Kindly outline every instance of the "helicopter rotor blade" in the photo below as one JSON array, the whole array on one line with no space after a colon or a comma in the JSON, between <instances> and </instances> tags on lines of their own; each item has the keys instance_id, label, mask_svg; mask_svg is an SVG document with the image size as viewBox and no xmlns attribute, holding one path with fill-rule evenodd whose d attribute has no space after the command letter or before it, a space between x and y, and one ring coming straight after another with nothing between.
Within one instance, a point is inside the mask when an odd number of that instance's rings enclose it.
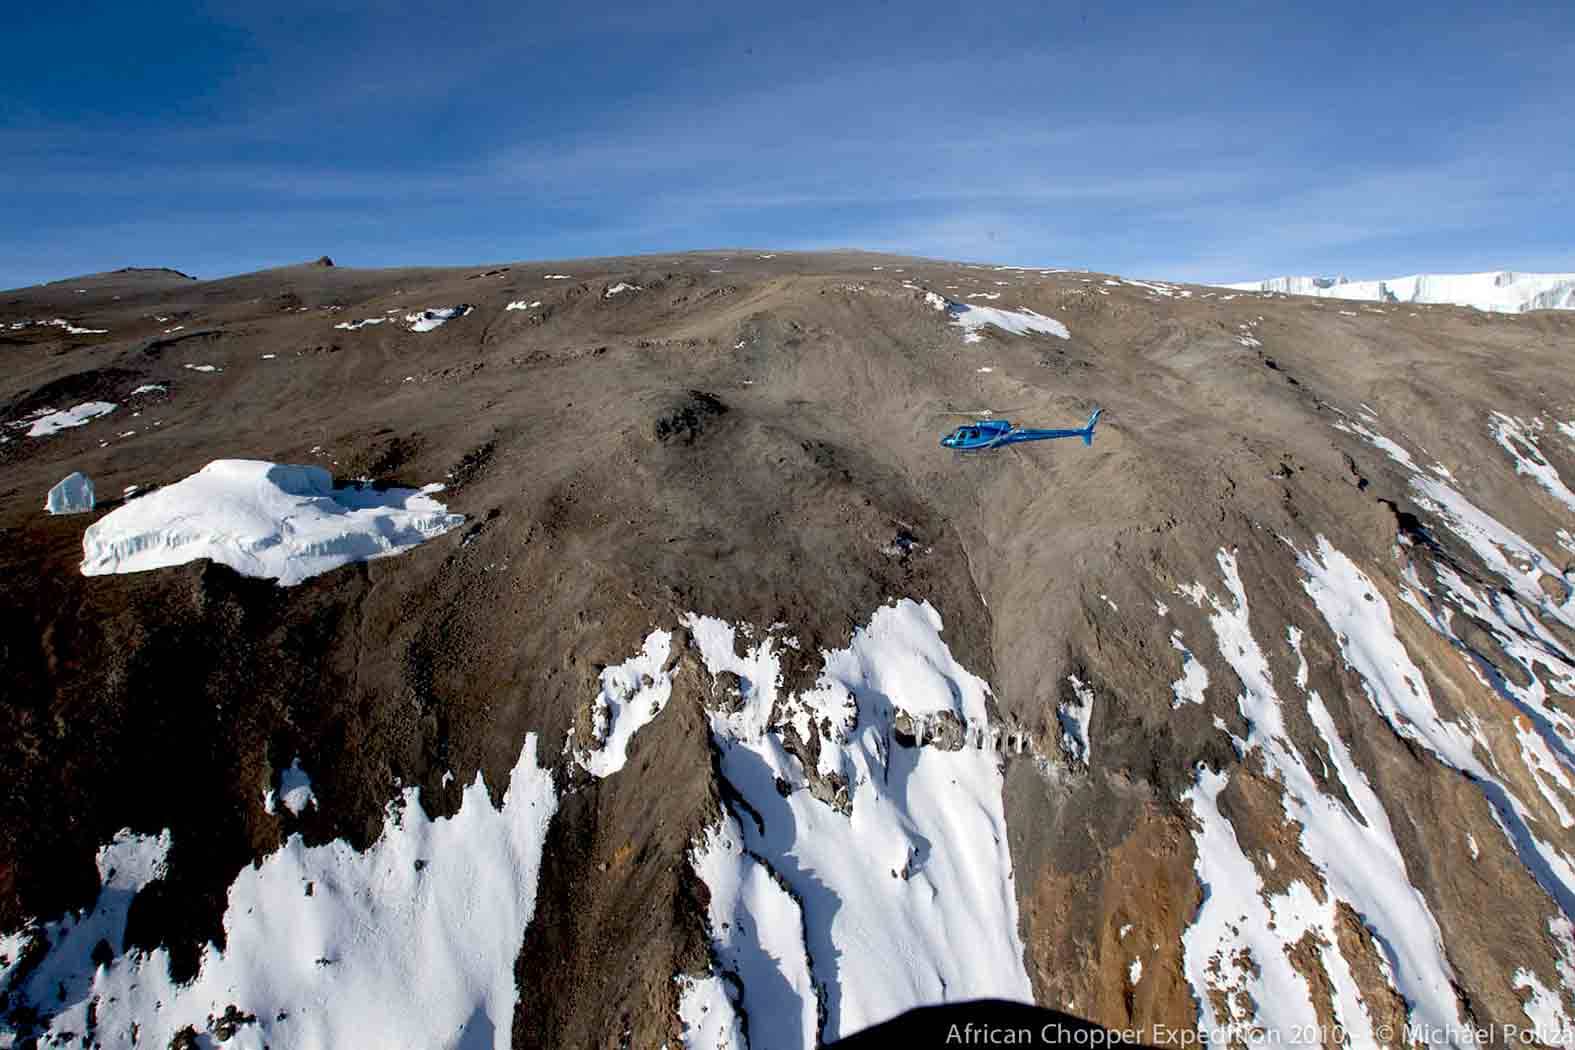
<instances>
[{"instance_id":1,"label":"helicopter rotor blade","mask_svg":"<svg viewBox=\"0 0 1575 1050\"><path fill-rule=\"evenodd\" d=\"M1016 408L993 409L989 408L980 408L971 410L952 410L936 411L934 415L980 418L1009 414L1017 411Z\"/></svg>"}]
</instances>

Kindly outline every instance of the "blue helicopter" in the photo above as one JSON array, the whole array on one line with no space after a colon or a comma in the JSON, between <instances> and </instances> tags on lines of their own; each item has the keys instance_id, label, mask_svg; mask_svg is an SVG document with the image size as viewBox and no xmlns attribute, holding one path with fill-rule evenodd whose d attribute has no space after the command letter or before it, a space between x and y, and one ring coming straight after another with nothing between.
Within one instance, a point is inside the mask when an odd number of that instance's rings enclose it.
<instances>
[{"instance_id":1,"label":"blue helicopter","mask_svg":"<svg viewBox=\"0 0 1575 1050\"><path fill-rule=\"evenodd\" d=\"M1075 437L1081 438L1086 446L1091 446L1095 426L1103 411L1096 407L1083 428L1037 429L1018 426L1007 420L983 419L959 427L941 439L941 445L952 450L965 452L991 450L1022 442Z\"/></svg>"}]
</instances>

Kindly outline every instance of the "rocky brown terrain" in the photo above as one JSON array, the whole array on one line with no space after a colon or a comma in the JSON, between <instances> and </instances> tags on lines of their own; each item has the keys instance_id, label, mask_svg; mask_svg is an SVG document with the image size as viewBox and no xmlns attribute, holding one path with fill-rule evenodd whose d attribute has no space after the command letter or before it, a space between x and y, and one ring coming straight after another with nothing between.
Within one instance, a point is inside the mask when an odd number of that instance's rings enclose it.
<instances>
[{"instance_id":1,"label":"rocky brown terrain","mask_svg":"<svg viewBox=\"0 0 1575 1050\"><path fill-rule=\"evenodd\" d=\"M1575 380L1575 314L1345 303L1053 270L988 267L886 256L731 251L441 269L361 270L317 263L204 282L167 270L125 270L0 294L0 934L0 1044L316 1045L310 1007L275 997L260 973L206 989L220 956L240 957L237 885L315 847L372 851L402 828L459 829L478 809L515 814L529 771L543 831L519 907L476 912L520 947L484 997L433 954L407 994L423 1011L462 1001L462 1027L404 1045L602 1047L813 1045L930 1001L1021 997L1150 1040L1162 1027L1240 1043L1254 1027L1316 1045L1402 1046L1407 1025L1511 1026L1540 1044L1560 1043L1575 1004ZM313 465L379 487L428 485L465 523L400 555L349 564L286 587L206 559L142 572L81 573L85 527L224 458ZM893 895L934 882L936 919L1006 915L990 932L886 958L913 990L865 995L855 923L867 903L811 852L838 819ZM969 867L982 841L936 835L918 789L888 818L859 792L966 761L1003 823L1002 865ZM925 602L948 658L924 656L957 703L936 716L883 680L876 642L925 632ZM988 412L1033 426L1075 426L1104 408L1093 447L1061 440L963 456L937 446L945 431ZM134 960L209 998L144 1015L111 986ZM603 699L662 690L619 763L585 759L617 728ZM739 961L762 951L782 964L776 1002L802 1005L802 1028L784 1029ZM72 926L115 914L124 931L85 943L82 965L40 991ZM107 870L101 851L128 828L126 843L168 836L145 879ZM713 914L725 891L705 863L725 840L741 873L740 931ZM45 493L73 470L95 482L92 515L46 515ZM968 307L1053 317L1070 335L1009 332ZM892 895L869 928L924 927L925 905ZM114 411L35 437L33 420L97 401ZM707 979L735 1026L709 1035L693 1005ZM626 687L607 684L654 634L664 639ZM312 805L287 806L291 769L309 771ZM334 981L353 965L325 951L306 970ZM887 832L913 841L909 861L884 853ZM423 331L420 311L470 307ZM732 645L776 676L733 667ZM340 888L320 878L304 894L333 901Z\"/></svg>"}]
</instances>

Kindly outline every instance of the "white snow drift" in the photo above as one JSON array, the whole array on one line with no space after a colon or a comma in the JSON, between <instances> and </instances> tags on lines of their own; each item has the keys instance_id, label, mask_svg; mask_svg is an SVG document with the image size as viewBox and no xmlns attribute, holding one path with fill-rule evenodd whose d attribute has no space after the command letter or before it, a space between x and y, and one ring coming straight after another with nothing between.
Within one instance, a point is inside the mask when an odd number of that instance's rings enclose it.
<instances>
[{"instance_id":1,"label":"white snow drift","mask_svg":"<svg viewBox=\"0 0 1575 1050\"><path fill-rule=\"evenodd\" d=\"M468 305L459 305L454 307L424 309L416 313L407 314L405 318L410 331L419 333L431 331L456 318L466 316L473 308Z\"/></svg>"},{"instance_id":2,"label":"white snow drift","mask_svg":"<svg viewBox=\"0 0 1575 1050\"><path fill-rule=\"evenodd\" d=\"M118 405L114 403L96 401L83 403L62 411L46 410L18 423L10 424L18 428L26 426L29 437L44 437L51 436L63 430L84 425L94 419L114 411Z\"/></svg>"},{"instance_id":3,"label":"white snow drift","mask_svg":"<svg viewBox=\"0 0 1575 1050\"><path fill-rule=\"evenodd\" d=\"M1186 647L1179 630L1172 630L1170 637L1171 646L1181 654L1182 662L1182 677L1172 684L1173 699L1172 708L1178 708L1184 703L1194 703L1201 704L1205 702L1205 693L1210 681L1207 670Z\"/></svg>"},{"instance_id":4,"label":"white snow drift","mask_svg":"<svg viewBox=\"0 0 1575 1050\"><path fill-rule=\"evenodd\" d=\"M1074 691L1075 700L1065 701L1058 706L1057 715L1062 732L1060 746L1072 761L1086 765L1090 763L1092 755L1090 731L1094 702L1094 695L1091 688L1075 675L1068 675L1068 682Z\"/></svg>"},{"instance_id":5,"label":"white snow drift","mask_svg":"<svg viewBox=\"0 0 1575 1050\"><path fill-rule=\"evenodd\" d=\"M1238 290L1312 296L1359 301L1465 305L1485 311L1515 313L1541 309L1575 309L1575 274L1532 274L1503 271L1465 274L1425 274L1374 280L1355 281L1307 276L1290 276L1237 283L1222 286Z\"/></svg>"},{"instance_id":6,"label":"white snow drift","mask_svg":"<svg viewBox=\"0 0 1575 1050\"><path fill-rule=\"evenodd\" d=\"M1575 514L1575 495L1542 453L1539 443L1540 436L1547 430L1544 418L1534 417L1528 421L1500 412L1493 412L1490 428L1496 441L1514 460L1517 474L1531 477L1570 512Z\"/></svg>"},{"instance_id":7,"label":"white snow drift","mask_svg":"<svg viewBox=\"0 0 1575 1050\"><path fill-rule=\"evenodd\" d=\"M61 328L69 334L75 335L98 334L108 334L108 329L95 329L78 326L64 318L56 318L46 322L38 322L39 324Z\"/></svg>"},{"instance_id":8,"label":"white snow drift","mask_svg":"<svg viewBox=\"0 0 1575 1050\"><path fill-rule=\"evenodd\" d=\"M224 950L207 945L195 980L185 985L170 981L167 951L117 953L107 964L92 958L101 939L118 951L133 894L164 872L171 836L148 837L123 832L98 855L103 887L94 910L0 938L0 988L5 986L34 935L50 946L41 962L10 994L45 1013L48 1045L65 1045L65 1034L91 1032L95 1045L111 1050L167 1046L184 1026L203 1032L230 1007L250 1018L225 1046L256 1050L268 1045L309 1048L422 1046L506 1049L510 1044L516 998L515 962L533 915L544 841L558 803L549 772L538 767L535 736L527 738L499 810L493 807L479 773L453 818L428 819L413 787L388 808L381 836L365 854L339 840L309 848L297 834L256 867L245 867L228 892Z\"/></svg>"},{"instance_id":9,"label":"white snow drift","mask_svg":"<svg viewBox=\"0 0 1575 1050\"><path fill-rule=\"evenodd\" d=\"M1063 323L1027 308L1014 311L956 302L934 292L926 292L925 301L934 309L948 314L953 324L964 330L964 340L971 343L982 341L981 328L992 326L1014 334L1025 335L1034 332L1070 339L1070 332Z\"/></svg>"},{"instance_id":10,"label":"white snow drift","mask_svg":"<svg viewBox=\"0 0 1575 1050\"><path fill-rule=\"evenodd\" d=\"M89 527L84 535L82 572L86 575L147 571L209 557L245 575L273 579L286 587L348 563L400 553L462 524L465 516L451 513L431 495L442 487L381 490L360 486L336 488L331 475L323 468L246 460L216 460L192 476L116 509Z\"/></svg>"},{"instance_id":11,"label":"white snow drift","mask_svg":"<svg viewBox=\"0 0 1575 1050\"><path fill-rule=\"evenodd\" d=\"M596 778L604 778L622 769L627 761L627 749L635 733L653 719L665 706L671 694L671 676L664 668L671 651L671 633L656 629L646 638L641 653L619 665L603 669L600 678L601 688L593 706L593 735L596 741L594 746L575 753L578 763Z\"/></svg>"}]
</instances>

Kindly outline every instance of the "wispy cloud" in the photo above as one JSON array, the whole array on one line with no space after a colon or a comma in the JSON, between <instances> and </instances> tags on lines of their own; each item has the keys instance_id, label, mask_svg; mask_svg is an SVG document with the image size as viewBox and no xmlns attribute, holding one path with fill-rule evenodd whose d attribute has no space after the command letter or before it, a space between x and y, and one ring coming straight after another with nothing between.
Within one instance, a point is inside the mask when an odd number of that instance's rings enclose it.
<instances>
[{"instance_id":1,"label":"wispy cloud","mask_svg":"<svg viewBox=\"0 0 1575 1050\"><path fill-rule=\"evenodd\" d=\"M1503 32L1517 50L1493 55L1429 23L1407 37L1407 54L1362 50L1342 15L1162 9L1108 12L1004 3L965 22L940 5L752 12L709 0L674 8L614 3L587 10L483 0L450 25L407 0L373 9L340 0L295 11L213 0L181 22L194 37L153 41L184 60L111 83L92 63L78 69L83 98L38 90L9 101L0 118L0 272L40 277L155 257L174 266L230 256L229 268L326 252L365 262L607 252L726 243L858 246L949 256L1080 265L1179 278L1222 280L1288 271L1465 265L1463 259L1575 261L1555 235L1572 188L1575 150L1549 102L1572 85L1570 33L1527 34L1515 13L1475 12L1475 33ZM138 51L121 41L87 39L95 63ZM161 82L179 72L193 81L188 92ZM227 47L202 48L210 28Z\"/></svg>"}]
</instances>

